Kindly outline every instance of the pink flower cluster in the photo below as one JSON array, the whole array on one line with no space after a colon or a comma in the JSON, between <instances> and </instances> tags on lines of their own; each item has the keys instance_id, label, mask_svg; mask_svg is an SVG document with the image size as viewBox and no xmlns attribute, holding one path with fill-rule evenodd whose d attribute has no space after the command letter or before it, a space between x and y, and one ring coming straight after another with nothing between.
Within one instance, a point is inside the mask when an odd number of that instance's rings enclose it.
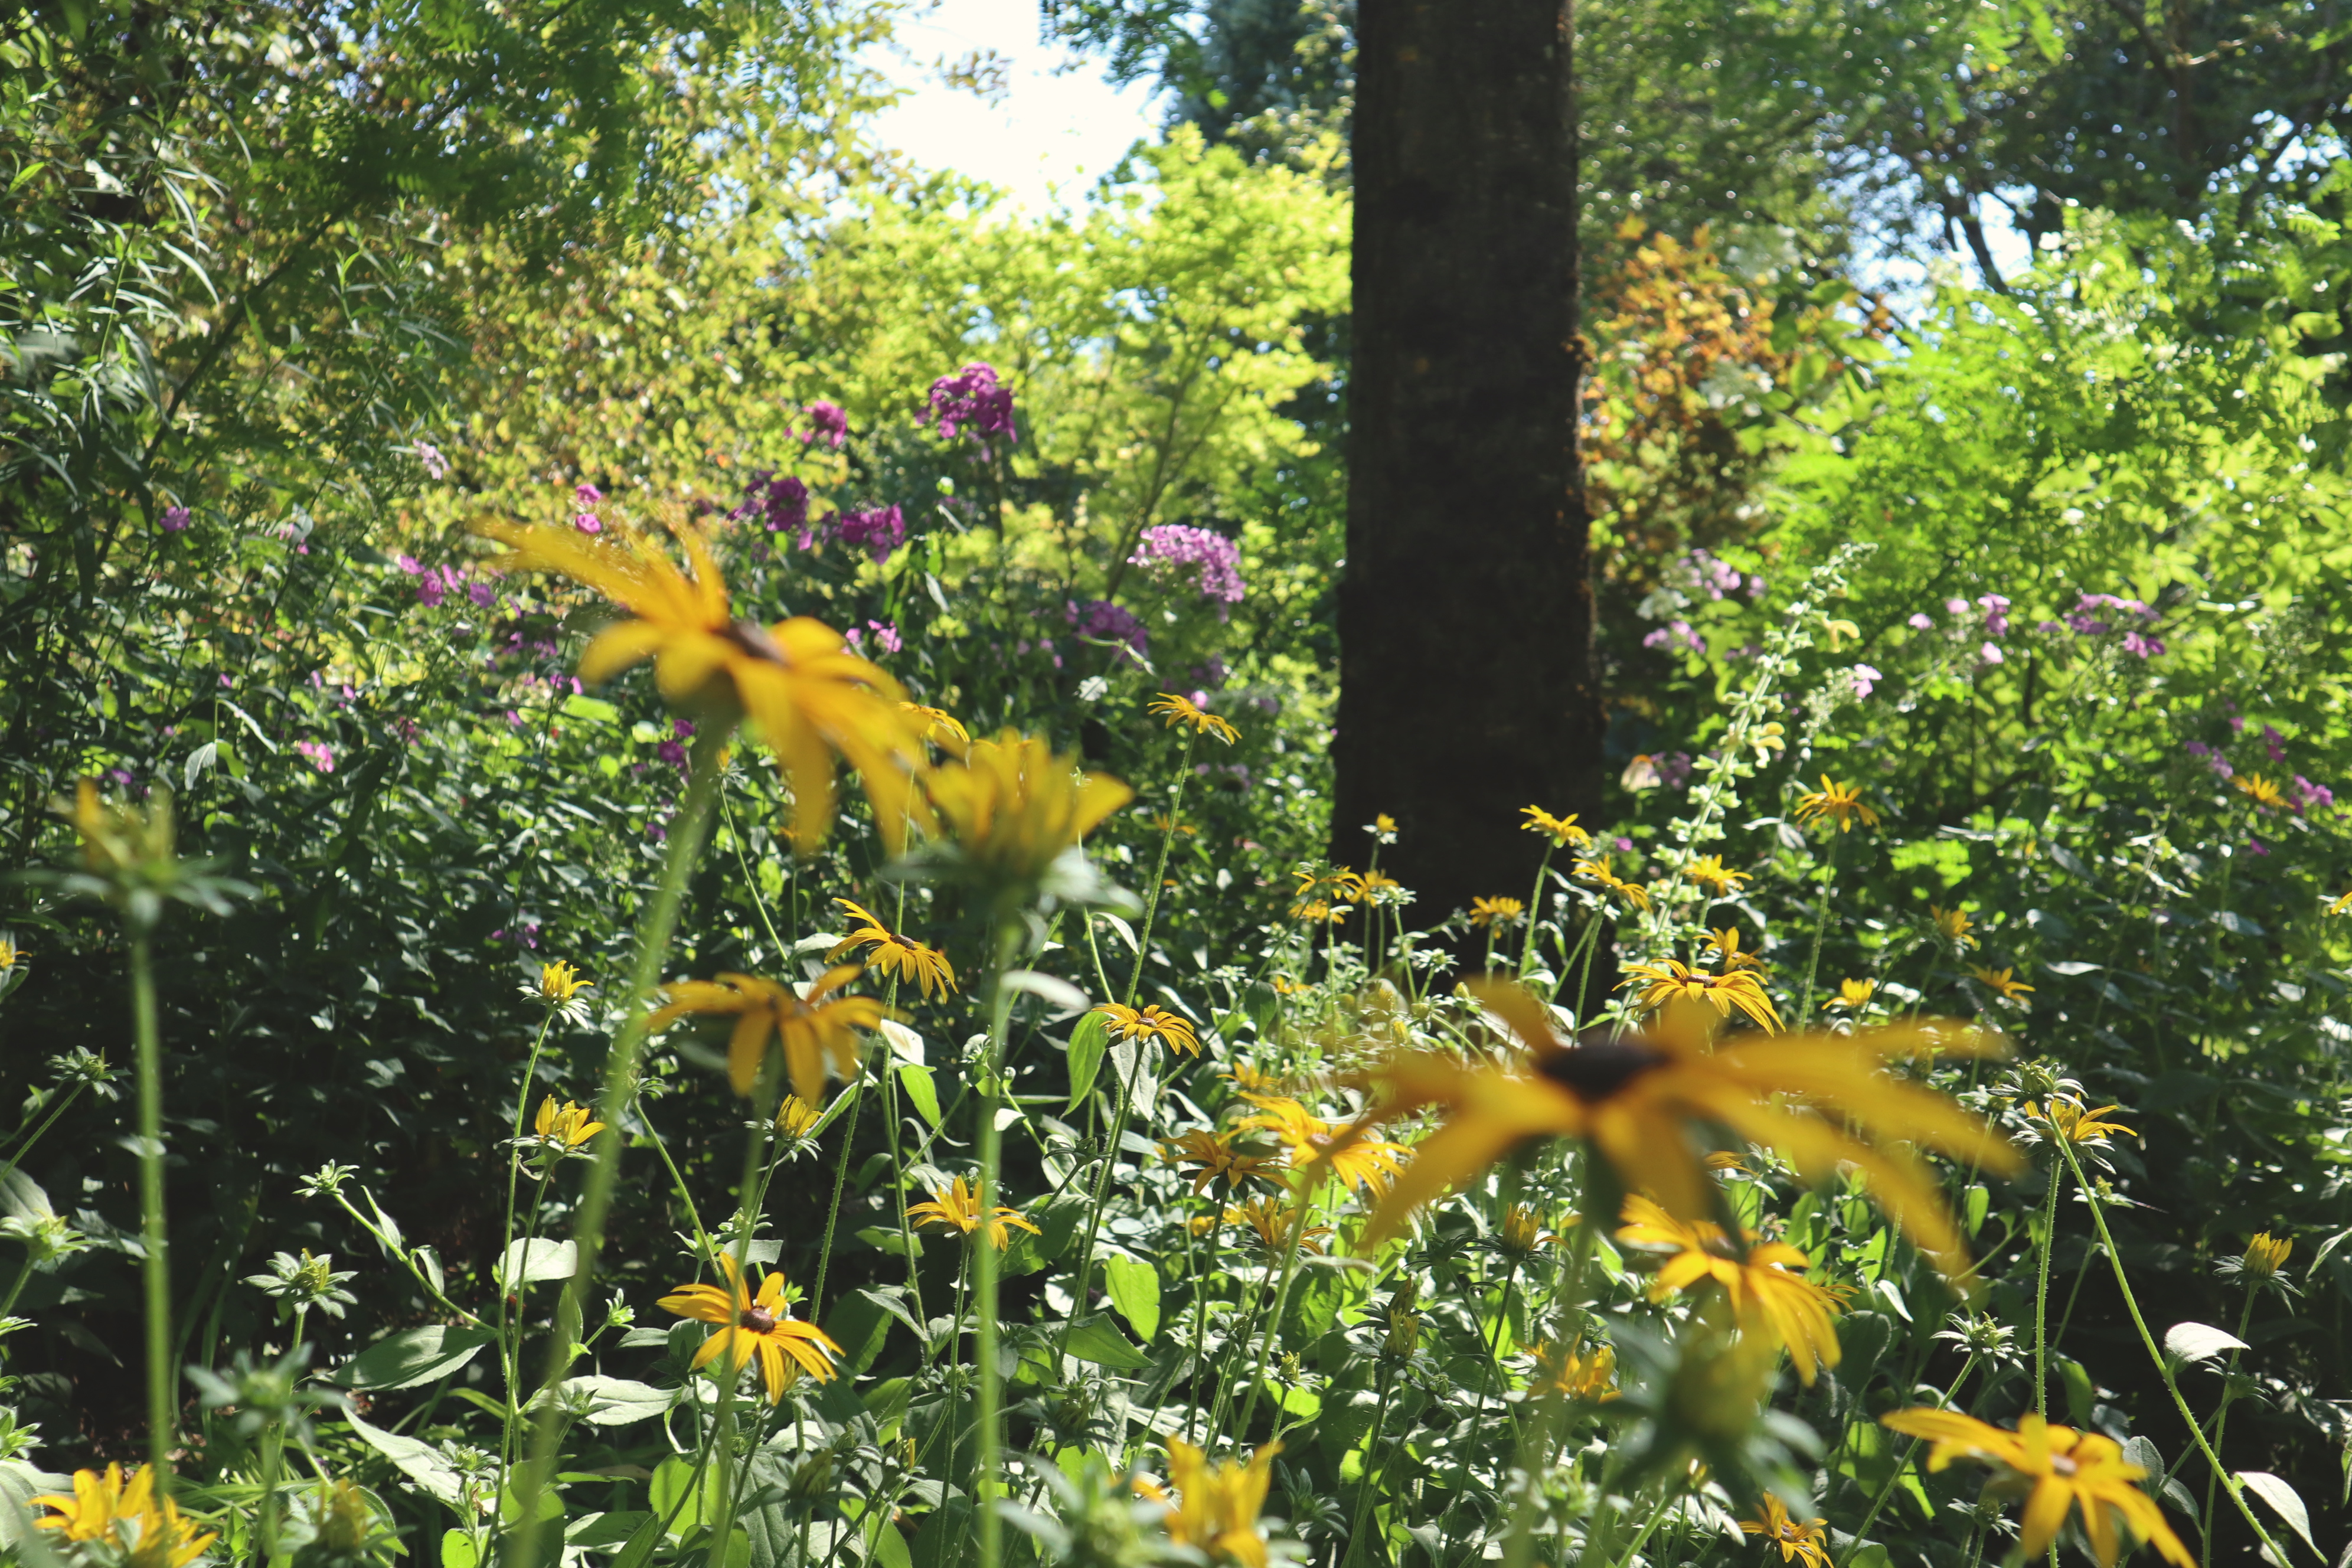
<instances>
[{"instance_id":1,"label":"pink flower cluster","mask_svg":"<svg viewBox=\"0 0 2352 1568\"><path fill-rule=\"evenodd\" d=\"M2148 635L2148 629L2158 617L2160 612L2144 602L2106 594L2080 593L2076 606L2064 616L2065 627L2081 636L2102 636L2117 627L2095 613L2107 608L2135 618L2135 623L2121 623L2123 650L2145 660L2166 652L2166 645L2158 638Z\"/></svg>"},{"instance_id":2,"label":"pink flower cluster","mask_svg":"<svg viewBox=\"0 0 2352 1568\"><path fill-rule=\"evenodd\" d=\"M804 405L804 411L811 422L811 428L797 434L803 447L822 438L834 449L840 449L845 440L847 423L845 411L838 405L827 400L819 400Z\"/></svg>"},{"instance_id":3,"label":"pink flower cluster","mask_svg":"<svg viewBox=\"0 0 2352 1568\"><path fill-rule=\"evenodd\" d=\"M755 471L747 486L745 500L728 515L736 521L760 516L769 532L789 531L795 533L801 548L810 547L814 537L808 524L809 491L802 479L765 469Z\"/></svg>"},{"instance_id":4,"label":"pink flower cluster","mask_svg":"<svg viewBox=\"0 0 2352 1568\"><path fill-rule=\"evenodd\" d=\"M978 438L983 459L991 456L991 443L1001 437L1008 446L1019 442L1012 390L1001 384L993 367L982 361L964 364L957 375L939 377L929 389L926 417L934 422L940 437L951 440L966 431Z\"/></svg>"},{"instance_id":5,"label":"pink flower cluster","mask_svg":"<svg viewBox=\"0 0 2352 1568\"><path fill-rule=\"evenodd\" d=\"M852 548L866 550L877 564L884 563L906 542L907 529L901 508L894 503L887 507L839 514L827 525L832 535Z\"/></svg>"},{"instance_id":6,"label":"pink flower cluster","mask_svg":"<svg viewBox=\"0 0 2352 1568\"><path fill-rule=\"evenodd\" d=\"M293 742L292 749L308 761L320 774L331 774L335 768L335 759L331 749L323 742L310 741Z\"/></svg>"},{"instance_id":7,"label":"pink flower cluster","mask_svg":"<svg viewBox=\"0 0 2352 1568\"><path fill-rule=\"evenodd\" d=\"M845 640L853 647L863 651L863 641L866 629L873 632L877 648L882 652L895 654L903 650L903 639L895 623L868 619L865 628L852 627L844 633Z\"/></svg>"},{"instance_id":8,"label":"pink flower cluster","mask_svg":"<svg viewBox=\"0 0 2352 1568\"><path fill-rule=\"evenodd\" d=\"M1706 647L1705 640L1686 621L1678 618L1645 635L1642 641L1643 647L1651 648L1683 647L1692 652L1704 654Z\"/></svg>"},{"instance_id":9,"label":"pink flower cluster","mask_svg":"<svg viewBox=\"0 0 2352 1568\"><path fill-rule=\"evenodd\" d=\"M468 601L478 607L488 607L495 602L496 591L488 583L469 583L466 574L448 565L427 569L404 552L396 559L401 571L418 578L417 601L429 608L441 606L450 594L462 590Z\"/></svg>"},{"instance_id":10,"label":"pink flower cluster","mask_svg":"<svg viewBox=\"0 0 2352 1568\"><path fill-rule=\"evenodd\" d=\"M1239 549L1234 541L1213 531L1179 524L1164 524L1144 529L1129 563L1148 568L1176 570L1192 568L1195 584L1202 598L1223 606L1241 602L1246 591L1239 572Z\"/></svg>"},{"instance_id":11,"label":"pink flower cluster","mask_svg":"<svg viewBox=\"0 0 2352 1568\"><path fill-rule=\"evenodd\" d=\"M413 450L430 479L436 481L445 479L451 469L447 459L435 446L418 439L413 445Z\"/></svg>"}]
</instances>

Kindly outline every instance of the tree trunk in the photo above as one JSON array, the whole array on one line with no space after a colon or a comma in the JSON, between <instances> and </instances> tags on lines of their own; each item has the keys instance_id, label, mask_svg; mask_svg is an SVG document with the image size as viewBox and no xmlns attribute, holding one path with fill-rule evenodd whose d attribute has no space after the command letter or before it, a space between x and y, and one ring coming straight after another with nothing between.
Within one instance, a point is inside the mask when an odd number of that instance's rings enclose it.
<instances>
[{"instance_id":1,"label":"tree trunk","mask_svg":"<svg viewBox=\"0 0 2352 1568\"><path fill-rule=\"evenodd\" d=\"M1348 549L1338 601L1342 678L1337 733L1333 858L1360 867L1370 850L1362 826L1385 812L1402 835L1381 866L1418 893L1415 917L1430 924L1477 896L1526 896L1541 843L1521 830L1521 807L1597 816L1601 776L1587 523L1577 437L1580 386L1572 0L1479 0L1476 5L1361 0L1354 144L1353 362Z\"/></svg>"}]
</instances>

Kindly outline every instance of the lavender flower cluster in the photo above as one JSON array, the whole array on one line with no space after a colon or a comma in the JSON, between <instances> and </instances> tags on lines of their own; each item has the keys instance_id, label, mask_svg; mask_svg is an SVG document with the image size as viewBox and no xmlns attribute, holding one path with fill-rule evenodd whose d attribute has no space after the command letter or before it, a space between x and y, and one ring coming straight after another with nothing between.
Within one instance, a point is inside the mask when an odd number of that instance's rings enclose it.
<instances>
[{"instance_id":1,"label":"lavender flower cluster","mask_svg":"<svg viewBox=\"0 0 2352 1568\"><path fill-rule=\"evenodd\" d=\"M1695 549L1664 571L1660 585L1635 607L1641 618L1666 623L1644 636L1642 646L1652 648L1681 647L1703 655L1706 648L1705 638L1676 613L1687 608L1701 595L1713 602L1744 590L1750 601L1760 597L1768 584L1760 574L1745 574L1704 549Z\"/></svg>"},{"instance_id":2,"label":"lavender flower cluster","mask_svg":"<svg viewBox=\"0 0 2352 1568\"><path fill-rule=\"evenodd\" d=\"M1142 567L1172 571L1192 568L1195 584L1202 598L1224 607L1242 601L1246 592L1239 570L1240 552L1235 542L1213 531L1179 524L1164 524L1144 529L1129 563Z\"/></svg>"},{"instance_id":3,"label":"lavender flower cluster","mask_svg":"<svg viewBox=\"0 0 2352 1568\"><path fill-rule=\"evenodd\" d=\"M814 537L808 524L809 493L805 483L793 476L777 474L773 469L755 470L748 483L744 501L728 514L730 520L740 521L761 518L768 532L794 532L801 548L809 548Z\"/></svg>"},{"instance_id":4,"label":"lavender flower cluster","mask_svg":"<svg viewBox=\"0 0 2352 1568\"><path fill-rule=\"evenodd\" d=\"M1082 605L1075 601L1066 601L1066 619L1081 637L1124 644L1139 663L1148 651L1148 635L1140 620L1126 609L1108 600L1090 600Z\"/></svg>"}]
</instances>

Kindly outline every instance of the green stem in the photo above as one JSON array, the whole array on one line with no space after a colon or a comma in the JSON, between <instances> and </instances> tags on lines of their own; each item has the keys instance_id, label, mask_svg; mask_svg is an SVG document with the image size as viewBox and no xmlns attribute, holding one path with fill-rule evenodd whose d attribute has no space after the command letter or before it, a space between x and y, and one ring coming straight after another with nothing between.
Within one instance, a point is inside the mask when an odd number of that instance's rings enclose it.
<instances>
[{"instance_id":1,"label":"green stem","mask_svg":"<svg viewBox=\"0 0 2352 1568\"><path fill-rule=\"evenodd\" d=\"M1393 1358L1382 1356L1375 1398L1375 1420L1366 1438L1357 1509L1350 1530L1348 1546L1339 1568L1352 1568L1377 1489L1380 1441L1389 1406L1389 1392L1392 1377Z\"/></svg>"},{"instance_id":2,"label":"green stem","mask_svg":"<svg viewBox=\"0 0 2352 1568\"><path fill-rule=\"evenodd\" d=\"M1183 748L1170 798L1168 813L1147 894L1143 920L1130 976L1122 1001L1132 1007L1139 991L1142 971L1147 960L1175 827L1198 735L1187 726Z\"/></svg>"},{"instance_id":3,"label":"green stem","mask_svg":"<svg viewBox=\"0 0 2352 1568\"><path fill-rule=\"evenodd\" d=\"M52 1110L47 1119L22 1142L21 1145L13 1152L4 1165L0 1165L0 1183L5 1183L47 1132L74 1102L87 1086L85 1082L78 1080Z\"/></svg>"},{"instance_id":4,"label":"green stem","mask_svg":"<svg viewBox=\"0 0 2352 1568\"><path fill-rule=\"evenodd\" d=\"M1861 1549L1869 1529L1890 1499L1898 1482L1909 1470L1923 1440L1915 1436L1901 1460L1879 1489L1861 1521L1853 1531L1846 1550L1837 1560L1835 1568L1847 1568L1855 1553ZM1979 1359L1979 1353L1972 1351L1959 1373L1939 1396L1935 1408L1940 1410L1948 1408L1958 1390L1975 1370Z\"/></svg>"},{"instance_id":5,"label":"green stem","mask_svg":"<svg viewBox=\"0 0 2352 1568\"><path fill-rule=\"evenodd\" d=\"M1302 1184L1292 1216L1279 1285L1261 1335L1258 1363L1236 1429L1236 1440L1245 1440L1260 1392L1267 1381L1273 1348L1292 1285L1309 1215L1308 1210L1312 1194L1322 1179L1319 1172Z\"/></svg>"},{"instance_id":6,"label":"green stem","mask_svg":"<svg viewBox=\"0 0 2352 1568\"><path fill-rule=\"evenodd\" d=\"M980 1191L977 1197L980 1222L973 1233L974 1293L977 1299L979 1377L977 1407L979 1477L974 1495L979 1509L980 1568L998 1568L1002 1552L1002 1521L994 1506L1001 1489L1002 1448L998 1300L1000 1258L990 1222L998 1205L1002 1139L997 1114L1003 1099L1003 1074L1013 994L1004 980L1021 934L1018 923L1009 921L999 923L992 976L989 1037L984 1058L979 1136ZM1138 975L1143 949L1139 949Z\"/></svg>"},{"instance_id":7,"label":"green stem","mask_svg":"<svg viewBox=\"0 0 2352 1568\"><path fill-rule=\"evenodd\" d=\"M2037 1415L2047 1415L2046 1373L2047 1364L2046 1312L2051 1257L2054 1246L2056 1212L2063 1192L2064 1177L2054 1164L2050 1173L2049 1189L2042 1216L2042 1234L2039 1248L2035 1304L2035 1336L2033 1378L2034 1407ZM2053 1125L2053 1137L2063 1142L2065 1132Z\"/></svg>"},{"instance_id":8,"label":"green stem","mask_svg":"<svg viewBox=\"0 0 2352 1568\"><path fill-rule=\"evenodd\" d=\"M2159 1373L2193 1440L2224 1486L2235 1506L2273 1563L2284 1564L2290 1559L2270 1536L2243 1498L2241 1488L2227 1474L2219 1457L2180 1391L2173 1371L2146 1323L2105 1219L2104 1206L2095 1189L2084 1175L2070 1145L2063 1138L2056 1142L2087 1203L2126 1305L2146 1349ZM2213 1524L2209 1517L2204 1526L2210 1537Z\"/></svg>"},{"instance_id":9,"label":"green stem","mask_svg":"<svg viewBox=\"0 0 2352 1568\"><path fill-rule=\"evenodd\" d=\"M1527 936L1517 967L1520 975L1524 976L1533 965L1539 925L1542 895L1550 859L1559 843L1547 836L1527 910Z\"/></svg>"},{"instance_id":10,"label":"green stem","mask_svg":"<svg viewBox=\"0 0 2352 1568\"><path fill-rule=\"evenodd\" d=\"M164 1154L162 1122L163 1092L160 1035L149 937L144 930L133 928L130 940L135 1031L148 1404L149 1455L155 1493L162 1499L170 1493L169 1457L176 1436L170 1328L171 1301L164 1201Z\"/></svg>"},{"instance_id":11,"label":"green stem","mask_svg":"<svg viewBox=\"0 0 2352 1568\"><path fill-rule=\"evenodd\" d=\"M1676 1485L1664 1493L1617 1562L1619 1568L1629 1568L1642 1547L1684 1494L1684 1486Z\"/></svg>"},{"instance_id":12,"label":"green stem","mask_svg":"<svg viewBox=\"0 0 2352 1568\"><path fill-rule=\"evenodd\" d=\"M1149 1041L1137 1041L1132 1067L1119 1076L1119 1089L1104 1154L1094 1183L1081 1246L1071 1310L1056 1345L1056 1368L1080 1318L1085 1314L1091 1290L1091 1274L1095 1247L1111 1180L1117 1165L1133 1098L1132 1090L1135 1073L1143 1067L1142 1052Z\"/></svg>"},{"instance_id":13,"label":"green stem","mask_svg":"<svg viewBox=\"0 0 2352 1568\"><path fill-rule=\"evenodd\" d=\"M537 1068L557 1008L551 999L533 1044L519 1090L513 1128L501 1244L498 1257L503 1263L514 1241L514 1219L522 1158L521 1141ZM499 1306L497 1326L507 1391L508 1415L501 1436L500 1468L511 1468L516 1434L514 1414L520 1406L520 1334L510 1340L507 1302L509 1292L502 1289L498 1293Z\"/></svg>"},{"instance_id":14,"label":"green stem","mask_svg":"<svg viewBox=\"0 0 2352 1568\"><path fill-rule=\"evenodd\" d=\"M1205 1338L1211 1283L1220 1277L1213 1268L1223 1221L1223 1205L1212 1197L1209 1226L1203 1255L1193 1279L1195 1331L1192 1351L1196 1383L1209 1366ZM1186 1439L1194 1440L1193 1422L1204 1413L1197 1395L1190 1404L1186 1415Z\"/></svg>"},{"instance_id":15,"label":"green stem","mask_svg":"<svg viewBox=\"0 0 2352 1568\"><path fill-rule=\"evenodd\" d=\"M606 1123L584 1186L574 1228L578 1259L574 1276L565 1289L570 1311L559 1310L558 1322L582 1321L617 1181L624 1141L617 1125L634 1093L651 999L677 926L687 884L707 834L727 735L714 729L696 740L688 786L671 827L661 879L640 931L622 1023L612 1043L604 1077L598 1119ZM553 1401L535 1424L530 1458L516 1484L517 1519L532 1521L564 1426ZM512 1535L507 1552L508 1568L533 1568L539 1555L538 1531L526 1528ZM559 1333L551 1346L545 1384L557 1381L571 1363L572 1348Z\"/></svg>"},{"instance_id":16,"label":"green stem","mask_svg":"<svg viewBox=\"0 0 2352 1568\"><path fill-rule=\"evenodd\" d=\"M1809 1025L1818 974L1819 963L1824 941L1835 879L1837 852L1843 834L1831 838L1825 859L1825 875L1797 1022L1798 1028L1802 1029Z\"/></svg>"},{"instance_id":17,"label":"green stem","mask_svg":"<svg viewBox=\"0 0 2352 1568\"><path fill-rule=\"evenodd\" d=\"M2212 1447L2218 1454L2225 1435L2227 1416L2234 1395L2234 1380L2242 1352L2232 1349L2226 1366L2221 1398L2214 1418ZM2235 1336L2242 1342L2250 1323L2255 1292L2248 1289ZM2203 1507L2203 1519L2210 1521L2213 1515L2218 1472L2210 1475ZM2209 1522L2203 1532L2200 1555L2200 1568L2210 1568L2213 1532Z\"/></svg>"}]
</instances>

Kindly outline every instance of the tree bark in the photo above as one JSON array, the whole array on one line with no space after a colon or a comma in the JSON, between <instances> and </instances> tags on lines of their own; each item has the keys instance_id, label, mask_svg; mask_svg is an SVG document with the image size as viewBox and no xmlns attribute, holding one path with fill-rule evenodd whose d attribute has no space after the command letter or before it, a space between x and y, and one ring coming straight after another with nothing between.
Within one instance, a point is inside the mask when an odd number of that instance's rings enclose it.
<instances>
[{"instance_id":1,"label":"tree bark","mask_svg":"<svg viewBox=\"0 0 2352 1568\"><path fill-rule=\"evenodd\" d=\"M1332 858L1360 868L1371 849L1362 827L1385 812L1401 828L1381 866L1418 894L1415 917L1430 924L1477 896L1526 896L1540 842L1520 830L1524 805L1596 817L1601 784L1586 516L1577 440L1580 388L1572 0L1361 0L1354 147L1353 357L1347 554L1338 597L1341 650Z\"/></svg>"}]
</instances>

